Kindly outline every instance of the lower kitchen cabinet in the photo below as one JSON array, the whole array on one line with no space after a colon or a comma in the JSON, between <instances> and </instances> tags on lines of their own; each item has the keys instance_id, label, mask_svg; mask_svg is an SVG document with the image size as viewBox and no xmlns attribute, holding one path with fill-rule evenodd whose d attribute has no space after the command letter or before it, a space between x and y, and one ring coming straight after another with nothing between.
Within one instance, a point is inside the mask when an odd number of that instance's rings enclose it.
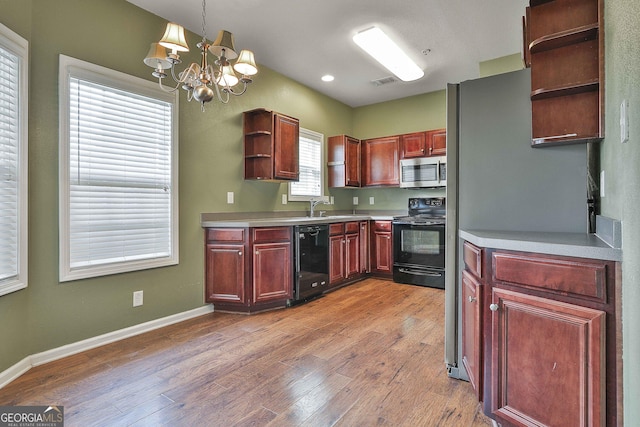
<instances>
[{"instance_id":1,"label":"lower kitchen cabinet","mask_svg":"<svg viewBox=\"0 0 640 427\"><path fill-rule=\"evenodd\" d=\"M462 361L468 375L470 382L474 389L479 401L483 401L482 362L482 285L468 270L464 270L462 274L462 298L461 302L462 324Z\"/></svg>"},{"instance_id":2,"label":"lower kitchen cabinet","mask_svg":"<svg viewBox=\"0 0 640 427\"><path fill-rule=\"evenodd\" d=\"M360 241L360 222L347 222L341 223L330 224L329 231L329 269L330 273L329 282L329 286L336 286L350 281L359 278L361 274L360 265L361 254Z\"/></svg>"},{"instance_id":3,"label":"lower kitchen cabinet","mask_svg":"<svg viewBox=\"0 0 640 427\"><path fill-rule=\"evenodd\" d=\"M483 366L483 353L484 346L483 333L484 321L483 323L484 292L483 269L484 251L466 241L463 246L463 257L465 265L465 269L462 273L461 306L462 328L462 362L479 401L483 401L484 395L483 389L485 385L483 378L484 371Z\"/></svg>"},{"instance_id":4,"label":"lower kitchen cabinet","mask_svg":"<svg viewBox=\"0 0 640 427\"><path fill-rule=\"evenodd\" d=\"M212 303L229 304L241 307L245 306L246 301L245 296L245 257L247 245L247 229L205 229L206 238L205 300Z\"/></svg>"},{"instance_id":5,"label":"lower kitchen cabinet","mask_svg":"<svg viewBox=\"0 0 640 427\"><path fill-rule=\"evenodd\" d=\"M492 292L492 307L495 311L492 321L493 336L492 341L492 412L498 419L522 426L605 426L605 381L605 323L606 313L602 311L495 287Z\"/></svg>"},{"instance_id":6,"label":"lower kitchen cabinet","mask_svg":"<svg viewBox=\"0 0 640 427\"><path fill-rule=\"evenodd\" d=\"M369 221L360 221L359 241L360 253L359 257L360 259L359 264L360 274L362 275L366 274L370 272L369 246Z\"/></svg>"},{"instance_id":7,"label":"lower kitchen cabinet","mask_svg":"<svg viewBox=\"0 0 640 427\"><path fill-rule=\"evenodd\" d=\"M251 312L286 306L287 300L291 299L293 291L292 248L292 227L266 227L264 228L242 228L238 229L224 228L209 228L205 230L206 246L206 265L205 270L206 292L205 301L214 304L215 309L222 311ZM246 255L250 249L252 256Z\"/></svg>"},{"instance_id":8,"label":"lower kitchen cabinet","mask_svg":"<svg viewBox=\"0 0 640 427\"><path fill-rule=\"evenodd\" d=\"M479 248L465 241L464 248L465 269L462 275L461 299L463 362L487 414L503 426L617 426L618 412L618 372L616 298L615 280L620 265L611 261Z\"/></svg>"},{"instance_id":9,"label":"lower kitchen cabinet","mask_svg":"<svg viewBox=\"0 0 640 427\"><path fill-rule=\"evenodd\" d=\"M283 243L268 243L254 244L253 249L253 303L259 303L269 301L287 299L292 298L293 287L291 262L292 258L292 248L290 242Z\"/></svg>"},{"instance_id":10,"label":"lower kitchen cabinet","mask_svg":"<svg viewBox=\"0 0 640 427\"><path fill-rule=\"evenodd\" d=\"M391 221L383 220L371 221L371 272L375 275L385 277L392 277L393 269L393 255L392 226Z\"/></svg>"}]
</instances>

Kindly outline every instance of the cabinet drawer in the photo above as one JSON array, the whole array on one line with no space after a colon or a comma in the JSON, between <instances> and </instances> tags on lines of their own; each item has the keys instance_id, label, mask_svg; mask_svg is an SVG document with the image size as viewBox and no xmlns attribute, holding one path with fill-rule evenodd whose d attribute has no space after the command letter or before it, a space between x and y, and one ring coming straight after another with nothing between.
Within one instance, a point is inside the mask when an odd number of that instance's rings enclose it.
<instances>
[{"instance_id":1,"label":"cabinet drawer","mask_svg":"<svg viewBox=\"0 0 640 427\"><path fill-rule=\"evenodd\" d=\"M373 230L376 231L387 231L391 232L392 228L391 221L373 221Z\"/></svg>"},{"instance_id":2,"label":"cabinet drawer","mask_svg":"<svg viewBox=\"0 0 640 427\"><path fill-rule=\"evenodd\" d=\"M493 280L540 289L561 295L580 297L604 303L607 303L606 285L607 275L606 264L602 261L563 257L548 257L541 255L531 255L494 252L493 257Z\"/></svg>"},{"instance_id":3,"label":"cabinet drawer","mask_svg":"<svg viewBox=\"0 0 640 427\"><path fill-rule=\"evenodd\" d=\"M291 227L267 227L263 228L252 228L252 239L253 243L265 243L283 241L290 241L292 231Z\"/></svg>"},{"instance_id":4,"label":"cabinet drawer","mask_svg":"<svg viewBox=\"0 0 640 427\"><path fill-rule=\"evenodd\" d=\"M467 269L478 277L483 278L482 263L482 258L483 250L479 248L468 242L464 242L464 250L463 248L464 259Z\"/></svg>"},{"instance_id":5,"label":"cabinet drawer","mask_svg":"<svg viewBox=\"0 0 640 427\"><path fill-rule=\"evenodd\" d=\"M245 242L245 229L221 228L208 228L206 231L206 240L209 241L236 242Z\"/></svg>"},{"instance_id":6,"label":"cabinet drawer","mask_svg":"<svg viewBox=\"0 0 640 427\"><path fill-rule=\"evenodd\" d=\"M329 234L332 235L344 234L345 227L345 223L334 223L329 225Z\"/></svg>"},{"instance_id":7,"label":"cabinet drawer","mask_svg":"<svg viewBox=\"0 0 640 427\"><path fill-rule=\"evenodd\" d=\"M359 222L349 222L345 223L345 233L349 234L350 233L358 233L359 231Z\"/></svg>"}]
</instances>

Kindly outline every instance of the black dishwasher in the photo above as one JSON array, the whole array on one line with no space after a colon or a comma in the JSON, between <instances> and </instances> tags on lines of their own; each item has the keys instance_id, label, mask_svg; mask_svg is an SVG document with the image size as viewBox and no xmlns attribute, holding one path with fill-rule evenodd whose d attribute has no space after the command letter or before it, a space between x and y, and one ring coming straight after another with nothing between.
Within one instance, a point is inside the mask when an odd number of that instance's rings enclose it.
<instances>
[{"instance_id":1,"label":"black dishwasher","mask_svg":"<svg viewBox=\"0 0 640 427\"><path fill-rule=\"evenodd\" d=\"M294 298L292 303L297 303L314 298L322 294L328 287L329 278L328 251L328 245L329 241L327 224L319 225L301 225L295 227L295 252L294 256L295 274Z\"/></svg>"}]
</instances>

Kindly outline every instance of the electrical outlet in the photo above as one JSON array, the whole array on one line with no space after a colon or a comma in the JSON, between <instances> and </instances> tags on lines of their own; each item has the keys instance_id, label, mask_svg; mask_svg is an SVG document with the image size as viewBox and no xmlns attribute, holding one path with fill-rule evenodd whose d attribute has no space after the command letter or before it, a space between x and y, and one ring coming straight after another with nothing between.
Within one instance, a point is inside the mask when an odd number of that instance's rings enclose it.
<instances>
[{"instance_id":1,"label":"electrical outlet","mask_svg":"<svg viewBox=\"0 0 640 427\"><path fill-rule=\"evenodd\" d=\"M354 196L353 199L353 205L357 205L359 204L359 200L357 196Z\"/></svg>"},{"instance_id":2,"label":"electrical outlet","mask_svg":"<svg viewBox=\"0 0 640 427\"><path fill-rule=\"evenodd\" d=\"M330 196L330 204L333 205L334 203L334 196Z\"/></svg>"},{"instance_id":3,"label":"electrical outlet","mask_svg":"<svg viewBox=\"0 0 640 427\"><path fill-rule=\"evenodd\" d=\"M374 197L372 196L370 197L369 198L369 203L370 205L374 205L375 201L374 202Z\"/></svg>"},{"instance_id":4,"label":"electrical outlet","mask_svg":"<svg viewBox=\"0 0 640 427\"><path fill-rule=\"evenodd\" d=\"M227 203L229 204L233 204L234 202L234 193L232 192L227 192Z\"/></svg>"},{"instance_id":5,"label":"electrical outlet","mask_svg":"<svg viewBox=\"0 0 640 427\"><path fill-rule=\"evenodd\" d=\"M143 291L134 291L133 294L133 307L142 306L143 304Z\"/></svg>"},{"instance_id":6,"label":"electrical outlet","mask_svg":"<svg viewBox=\"0 0 640 427\"><path fill-rule=\"evenodd\" d=\"M287 196L287 194L282 194L281 201L282 199L282 204L285 205L288 203Z\"/></svg>"}]
</instances>

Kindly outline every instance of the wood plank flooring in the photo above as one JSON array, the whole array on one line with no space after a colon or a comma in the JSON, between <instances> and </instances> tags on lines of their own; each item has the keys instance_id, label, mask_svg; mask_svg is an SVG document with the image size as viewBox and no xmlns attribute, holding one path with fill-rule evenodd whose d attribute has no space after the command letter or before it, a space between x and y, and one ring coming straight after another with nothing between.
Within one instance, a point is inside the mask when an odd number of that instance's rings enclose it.
<instances>
[{"instance_id":1,"label":"wood plank flooring","mask_svg":"<svg viewBox=\"0 0 640 427\"><path fill-rule=\"evenodd\" d=\"M444 364L444 291L372 279L367 279L300 306L248 316L220 313L203 316L36 367L0 390L0 405L64 405L66 426L363 426L491 426L490 420L482 414L469 383L448 378Z\"/></svg>"}]
</instances>

